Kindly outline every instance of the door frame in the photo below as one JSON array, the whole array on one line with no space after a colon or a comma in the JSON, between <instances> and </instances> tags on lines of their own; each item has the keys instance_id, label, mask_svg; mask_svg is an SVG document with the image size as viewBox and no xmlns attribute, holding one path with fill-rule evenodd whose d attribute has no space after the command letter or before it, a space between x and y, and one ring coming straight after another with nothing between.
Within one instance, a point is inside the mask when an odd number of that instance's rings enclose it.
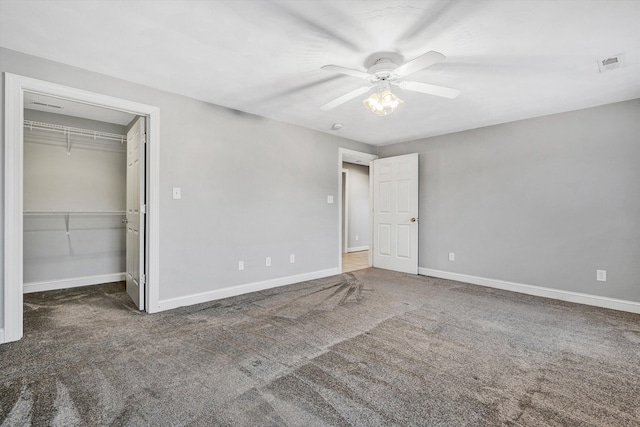
<instances>
[{"instance_id":1,"label":"door frame","mask_svg":"<svg viewBox=\"0 0 640 427\"><path fill-rule=\"evenodd\" d=\"M5 110L4 115L5 124L4 147L4 240L3 329L0 334L0 343L20 340L23 335L23 215L24 97L25 92L30 92L147 117L148 136L146 150L147 162L145 191L147 199L145 245L145 272L146 278L145 307L147 312L151 313L159 311L159 160L160 126L160 109L157 107L45 81L5 72L4 77Z\"/></svg>"},{"instance_id":2,"label":"door frame","mask_svg":"<svg viewBox=\"0 0 640 427\"><path fill-rule=\"evenodd\" d=\"M372 237L372 230L373 224L372 220L373 206L372 170L371 161L380 158L376 155L343 148L339 148L338 163L338 211L339 215L338 228L338 269L341 274L342 272L342 223L343 219L342 210L342 192L343 182L342 184L343 158L346 156L352 159L355 158L363 161L363 164L369 165L369 176L370 214L370 241L368 257L368 265L372 267L372 251L374 247L374 243Z\"/></svg>"},{"instance_id":3,"label":"door frame","mask_svg":"<svg viewBox=\"0 0 640 427\"><path fill-rule=\"evenodd\" d=\"M343 224L342 245L342 252L347 254L348 242L349 230L348 228L349 210L348 196L349 192L349 170L342 168L342 173L341 177L342 181L342 187L344 190L343 194L340 194L341 200L342 202L344 199L344 203L341 208L344 214L341 217L341 221L345 223Z\"/></svg>"}]
</instances>

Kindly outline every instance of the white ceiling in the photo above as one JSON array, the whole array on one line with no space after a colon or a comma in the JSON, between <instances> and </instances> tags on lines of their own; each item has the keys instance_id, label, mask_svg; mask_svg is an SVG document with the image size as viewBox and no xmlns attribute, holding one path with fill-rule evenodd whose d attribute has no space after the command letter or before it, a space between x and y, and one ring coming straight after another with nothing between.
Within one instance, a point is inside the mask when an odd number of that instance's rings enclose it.
<instances>
[{"instance_id":1,"label":"white ceiling","mask_svg":"<svg viewBox=\"0 0 640 427\"><path fill-rule=\"evenodd\" d=\"M164 0L22 1L0 0L0 45L12 49L239 110L373 144L380 145L616 102L640 97L640 0L578 0L362 1ZM408 61L432 49L445 54L448 60L413 74L410 79L460 89L463 93L454 100L393 89L404 102L392 116L377 117L362 106L363 95L326 113L318 109L323 103L363 85L357 78L335 75L319 68L330 63L363 70L366 58L376 51L396 51ZM600 74L596 61L625 53L626 67ZM344 125L340 131L329 130L336 121Z\"/></svg>"}]
</instances>

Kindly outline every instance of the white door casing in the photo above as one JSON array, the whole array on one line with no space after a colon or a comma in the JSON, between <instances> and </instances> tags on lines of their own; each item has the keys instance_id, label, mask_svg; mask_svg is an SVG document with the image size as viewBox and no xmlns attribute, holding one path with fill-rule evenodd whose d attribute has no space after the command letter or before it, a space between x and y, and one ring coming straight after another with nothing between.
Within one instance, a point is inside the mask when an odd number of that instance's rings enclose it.
<instances>
[{"instance_id":1,"label":"white door casing","mask_svg":"<svg viewBox=\"0 0 640 427\"><path fill-rule=\"evenodd\" d=\"M23 147L24 92L33 92L69 100L122 111L148 117L149 139L145 145L149 146L147 171L147 240L146 287L145 304L147 313L160 311L159 296L159 178L160 112L158 107L118 98L5 72L4 77L4 122L5 126L4 155L4 267L3 298L1 302L3 310L2 323L0 327L0 343L19 340L23 335L23 306L22 302L23 282Z\"/></svg>"},{"instance_id":2,"label":"white door casing","mask_svg":"<svg viewBox=\"0 0 640 427\"><path fill-rule=\"evenodd\" d=\"M349 245L348 244L348 240L349 226L348 228L349 218L348 198L349 190L349 169L342 169L342 193L341 197L342 207L342 237L343 253L347 253Z\"/></svg>"},{"instance_id":3,"label":"white door casing","mask_svg":"<svg viewBox=\"0 0 640 427\"><path fill-rule=\"evenodd\" d=\"M145 292L143 277L144 277L144 230L145 218L143 206L145 202L144 191L139 191L145 188L144 184L145 168L145 141L146 135L144 118L140 116L127 134L127 157L126 198L126 291L140 310L144 310Z\"/></svg>"},{"instance_id":4,"label":"white door casing","mask_svg":"<svg viewBox=\"0 0 640 427\"><path fill-rule=\"evenodd\" d=\"M414 274L418 274L418 153L380 159L372 161L373 189L374 193L373 220L373 266L375 267Z\"/></svg>"}]
</instances>

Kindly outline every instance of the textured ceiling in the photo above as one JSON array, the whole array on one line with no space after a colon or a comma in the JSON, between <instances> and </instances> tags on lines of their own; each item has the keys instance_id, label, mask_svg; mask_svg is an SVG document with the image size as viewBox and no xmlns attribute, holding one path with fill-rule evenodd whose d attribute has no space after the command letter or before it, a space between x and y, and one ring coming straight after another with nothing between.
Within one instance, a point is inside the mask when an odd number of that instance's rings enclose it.
<instances>
[{"instance_id":1,"label":"textured ceiling","mask_svg":"<svg viewBox=\"0 0 640 427\"><path fill-rule=\"evenodd\" d=\"M640 0L424 1L263 1L259 0L209 1L182 0L24 1L0 0L0 45L12 49L239 110L329 133L333 122L345 125L335 134L373 144L387 144L527 118L600 105L640 97ZM325 113L319 106L362 85L362 80L321 70L321 65L334 64L365 70L364 63L373 52L393 51L410 60L432 49L445 54L448 60L411 75L412 80L461 89L459 98L450 99L393 89L404 102L392 116L377 117L362 106L364 95ZM601 74L596 61L625 53L625 67Z\"/></svg>"}]
</instances>

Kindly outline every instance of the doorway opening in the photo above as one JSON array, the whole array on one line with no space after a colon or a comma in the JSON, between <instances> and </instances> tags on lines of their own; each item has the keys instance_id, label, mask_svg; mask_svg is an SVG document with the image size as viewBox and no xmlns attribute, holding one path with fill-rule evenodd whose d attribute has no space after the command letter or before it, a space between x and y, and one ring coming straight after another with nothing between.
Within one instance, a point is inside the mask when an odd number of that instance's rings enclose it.
<instances>
[{"instance_id":1,"label":"doorway opening","mask_svg":"<svg viewBox=\"0 0 640 427\"><path fill-rule=\"evenodd\" d=\"M0 331L0 343L19 340L23 334L23 293L80 286L126 279L133 275L128 264L138 269L140 290L137 306L148 313L158 311L158 208L158 173L159 109L155 107L16 75L5 73L5 219L3 327ZM127 132L137 126L140 130L141 117L147 139L140 137L138 146L143 162L138 162L139 179L133 186L133 191L127 190L128 153L131 149ZM92 175L57 174L51 168L61 167L50 157L55 149L67 150L63 154L71 158L66 166L74 172L88 168ZM139 220L139 252L128 250L131 218ZM130 193L144 201L132 217L128 198ZM58 130L64 138L47 144L45 134ZM99 151L107 153L109 168L99 162L96 156ZM137 266L122 251L124 239L128 253L139 257ZM44 281L43 270L54 274ZM100 251L108 253L107 257L94 256ZM127 228L127 237L123 239L123 226ZM88 130L90 135L78 135ZM68 115L58 114L66 109ZM121 159L121 166L114 166Z\"/></svg>"},{"instance_id":2,"label":"doorway opening","mask_svg":"<svg viewBox=\"0 0 640 427\"><path fill-rule=\"evenodd\" d=\"M126 280L126 243L127 129L136 117L130 114L72 102L34 93L25 93L24 105L23 162L23 247L24 277L23 294Z\"/></svg>"},{"instance_id":3,"label":"doorway opening","mask_svg":"<svg viewBox=\"0 0 640 427\"><path fill-rule=\"evenodd\" d=\"M340 210L340 237L339 266L342 273L366 268L372 265L370 253L371 241L371 220L372 196L371 177L369 171L370 162L377 159L376 155L345 149L339 149L340 179L339 193Z\"/></svg>"}]
</instances>

